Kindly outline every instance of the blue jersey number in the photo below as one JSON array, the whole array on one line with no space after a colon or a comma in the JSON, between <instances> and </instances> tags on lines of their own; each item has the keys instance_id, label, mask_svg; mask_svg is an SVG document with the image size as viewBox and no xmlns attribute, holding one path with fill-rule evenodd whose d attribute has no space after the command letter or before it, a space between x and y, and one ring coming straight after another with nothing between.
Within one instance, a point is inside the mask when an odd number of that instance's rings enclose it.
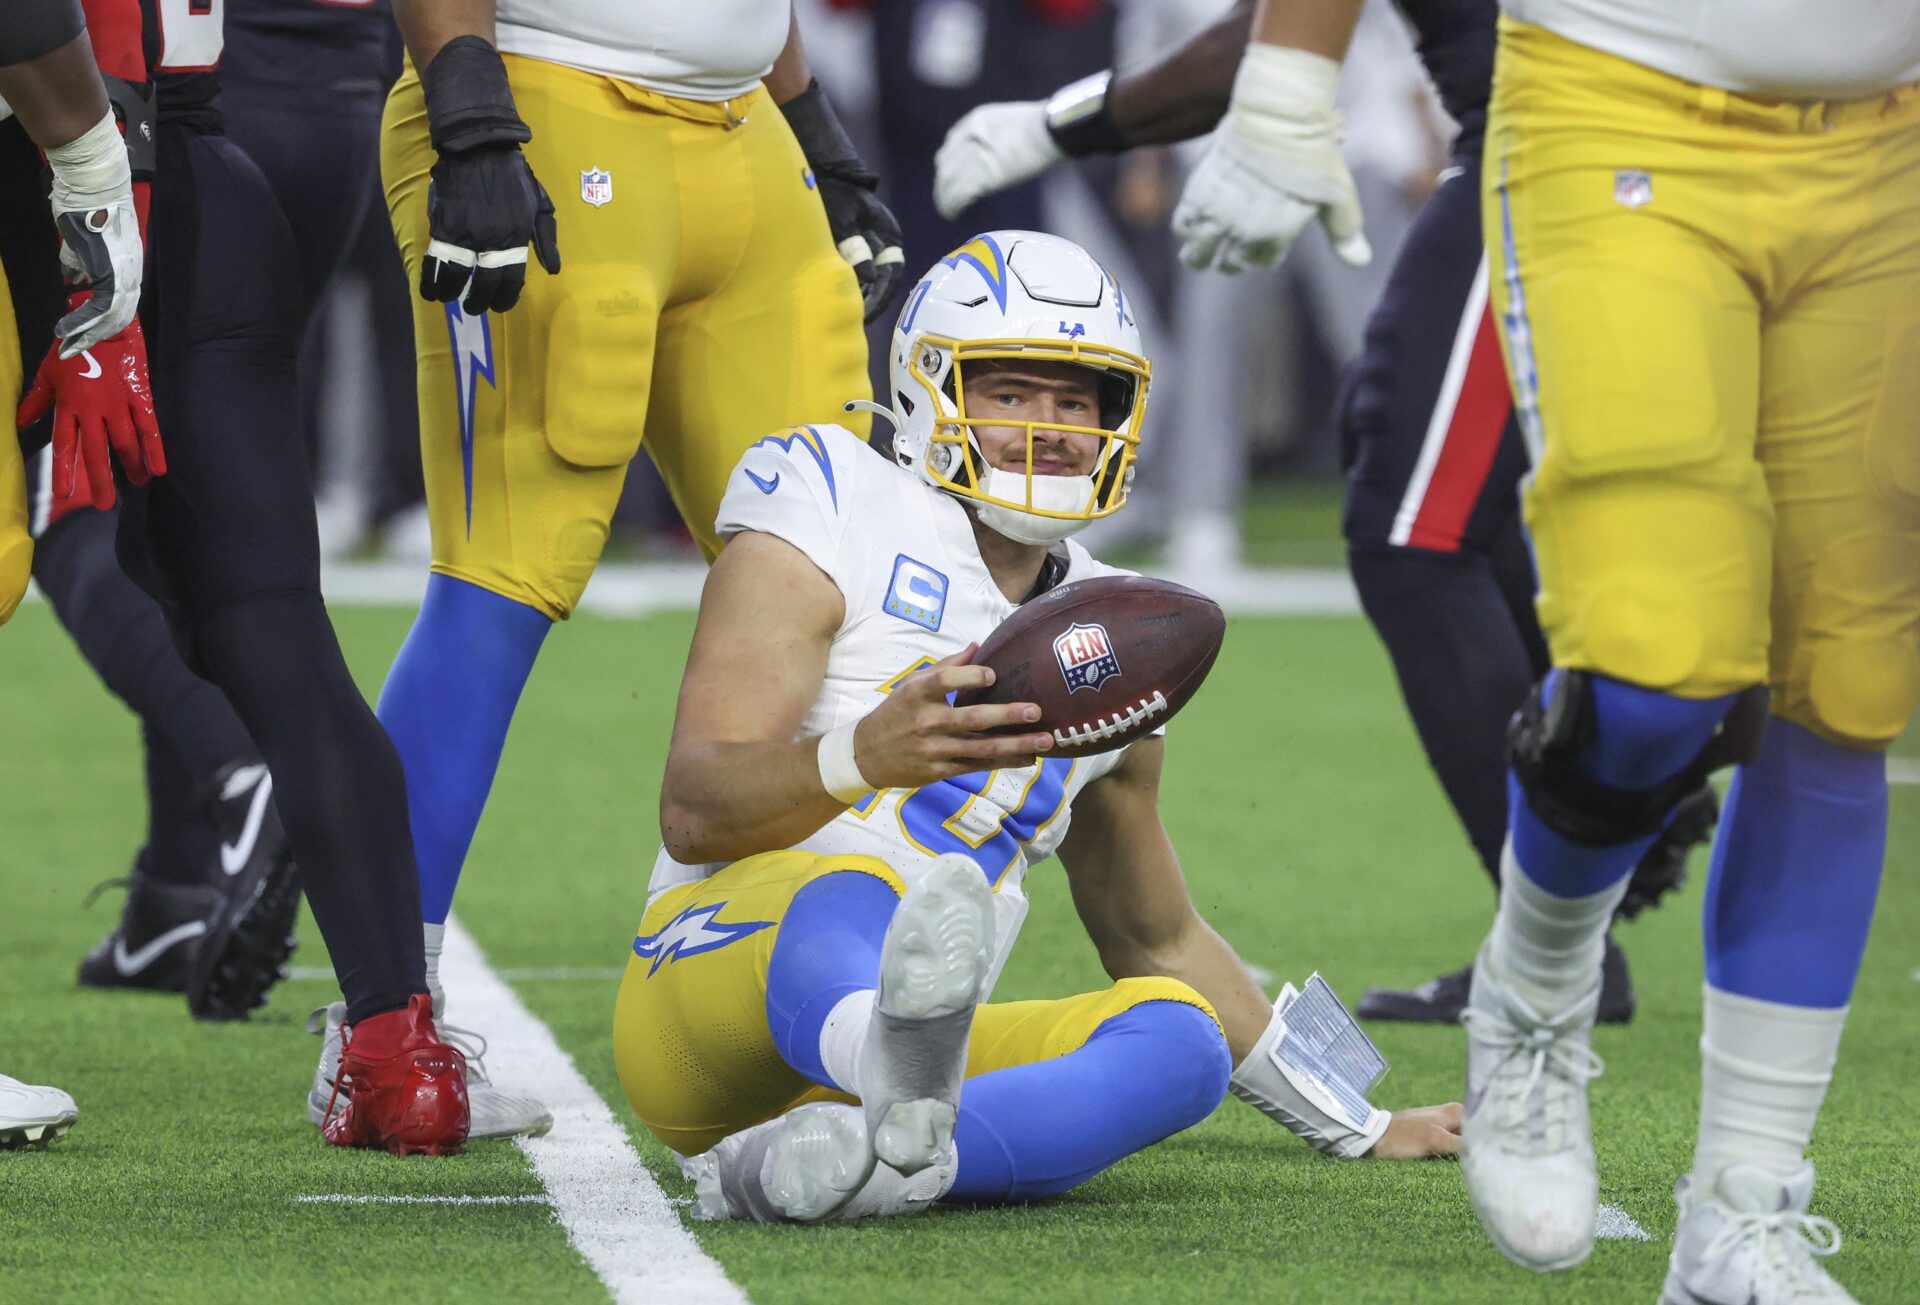
<instances>
[{"instance_id":1,"label":"blue jersey number","mask_svg":"<svg viewBox=\"0 0 1920 1305\"><path fill-rule=\"evenodd\" d=\"M978 772L924 786L899 801L899 821L909 840L930 854L961 853L979 864L990 882L996 884L1030 841L1060 813L1065 801L1067 781L1074 764L1070 759L1050 758L1039 761L1014 809L978 842L961 831L958 821L969 805L983 794L997 772Z\"/></svg>"}]
</instances>

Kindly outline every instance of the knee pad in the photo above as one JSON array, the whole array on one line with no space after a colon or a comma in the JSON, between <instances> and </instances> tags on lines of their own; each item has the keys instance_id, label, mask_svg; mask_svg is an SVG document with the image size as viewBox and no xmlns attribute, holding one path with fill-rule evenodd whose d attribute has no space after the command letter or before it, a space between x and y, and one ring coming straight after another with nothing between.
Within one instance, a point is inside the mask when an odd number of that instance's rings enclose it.
<instances>
[{"instance_id":1,"label":"knee pad","mask_svg":"<svg viewBox=\"0 0 1920 1305\"><path fill-rule=\"evenodd\" d=\"M1585 846L1613 846L1658 834L1674 810L1717 769L1749 759L1758 749L1768 711L1768 691L1761 685L1736 694L1714 733L1676 771L1646 787L1624 787L1593 776L1590 767L1601 722L1594 676L1584 671L1560 671L1540 682L1516 714L1509 728L1510 763L1532 812L1561 837ZM1672 743L1671 730L1684 741L1699 725L1700 711L1683 715L1678 712L1648 712L1631 725L1617 713L1609 728L1643 734L1651 752ZM1710 704L1667 698L1666 703L1708 709Z\"/></svg>"},{"instance_id":2,"label":"knee pad","mask_svg":"<svg viewBox=\"0 0 1920 1305\"><path fill-rule=\"evenodd\" d=\"M1791 676L1777 709L1779 715L1842 747L1883 750L1903 731L1920 701L1920 653L1909 640L1898 638L1842 639L1825 643L1806 659L1804 674Z\"/></svg>"}]
</instances>

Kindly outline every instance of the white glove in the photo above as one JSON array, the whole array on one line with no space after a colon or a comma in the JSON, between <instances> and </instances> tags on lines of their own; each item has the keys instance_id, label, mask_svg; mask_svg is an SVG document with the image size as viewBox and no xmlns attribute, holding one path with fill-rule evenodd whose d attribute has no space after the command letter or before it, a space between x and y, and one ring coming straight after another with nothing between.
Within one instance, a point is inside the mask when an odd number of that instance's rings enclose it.
<instances>
[{"instance_id":1,"label":"white glove","mask_svg":"<svg viewBox=\"0 0 1920 1305\"><path fill-rule=\"evenodd\" d=\"M935 157L934 195L936 206L943 216L951 219L980 198L1028 181L1066 158L1048 130L1046 102L1040 101L991 103L973 109L952 127Z\"/></svg>"},{"instance_id":2,"label":"white glove","mask_svg":"<svg viewBox=\"0 0 1920 1305\"><path fill-rule=\"evenodd\" d=\"M1302 50L1255 42L1248 46L1238 71L1229 107L1203 160L1188 180L1172 222L1183 261L1197 269L1216 268L1231 275L1247 267L1270 268L1279 263L1308 221L1317 216L1327 230L1336 254L1349 265L1363 266L1372 260L1353 179L1341 155L1342 122L1333 105L1340 64Z\"/></svg>"},{"instance_id":3,"label":"white glove","mask_svg":"<svg viewBox=\"0 0 1920 1305\"><path fill-rule=\"evenodd\" d=\"M53 174L50 204L62 244L59 258L70 285L91 285L91 297L56 323L55 332L62 340L60 357L67 358L124 330L137 312L142 287L144 254L134 202L128 151L111 111L98 124L70 143L45 151Z\"/></svg>"}]
</instances>

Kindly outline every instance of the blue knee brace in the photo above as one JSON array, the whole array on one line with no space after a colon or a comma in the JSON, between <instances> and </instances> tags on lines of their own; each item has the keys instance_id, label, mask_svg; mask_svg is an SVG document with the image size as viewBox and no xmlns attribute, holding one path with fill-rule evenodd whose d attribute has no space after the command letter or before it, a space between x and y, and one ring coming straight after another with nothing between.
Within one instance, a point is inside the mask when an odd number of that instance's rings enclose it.
<instances>
[{"instance_id":1,"label":"blue knee brace","mask_svg":"<svg viewBox=\"0 0 1920 1305\"><path fill-rule=\"evenodd\" d=\"M1554 671L1515 721L1510 782L1510 831L1515 858L1531 880L1550 893L1566 897L1586 897L1619 883L1647 851L1683 791L1668 791L1680 776L1691 774L1735 702L1737 694L1702 700L1686 699L1596 675Z\"/></svg>"}]
</instances>

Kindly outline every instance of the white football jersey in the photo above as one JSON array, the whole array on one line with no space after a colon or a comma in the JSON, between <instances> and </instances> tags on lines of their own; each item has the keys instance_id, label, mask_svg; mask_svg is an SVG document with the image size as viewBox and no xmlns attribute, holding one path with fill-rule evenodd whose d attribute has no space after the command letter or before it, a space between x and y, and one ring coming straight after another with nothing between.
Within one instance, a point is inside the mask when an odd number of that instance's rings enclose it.
<instances>
[{"instance_id":1,"label":"white football jersey","mask_svg":"<svg viewBox=\"0 0 1920 1305\"><path fill-rule=\"evenodd\" d=\"M787 39L792 0L497 0L497 49L613 77L671 96L710 101L729 99L752 90L771 68Z\"/></svg>"},{"instance_id":2,"label":"white football jersey","mask_svg":"<svg viewBox=\"0 0 1920 1305\"><path fill-rule=\"evenodd\" d=\"M842 426L821 425L762 440L744 455L721 502L716 525L723 540L746 530L774 535L796 546L837 584L844 596L845 617L831 644L823 685L797 737L815 737L873 711L904 676L985 639L1017 606L1004 596L981 559L968 516L958 501L879 454ZM995 887L1000 968L1027 911L1023 882L1029 868L1050 856L1066 835L1074 795L1119 764L1123 749L1080 759L1044 758L1035 766L973 774L911 790L884 789L834 819L797 847L811 852L877 855L909 879L935 855L954 851L975 859ZM702 878L722 866L678 864L662 849L655 864L649 894ZM1130 572L1104 566L1071 539L1063 545L1067 569L1061 583Z\"/></svg>"},{"instance_id":3,"label":"white football jersey","mask_svg":"<svg viewBox=\"0 0 1920 1305\"><path fill-rule=\"evenodd\" d=\"M1920 79L1920 0L1501 0L1503 9L1515 19L1545 27L1563 37L1692 82L1756 96L1801 100L1861 99Z\"/></svg>"}]
</instances>

